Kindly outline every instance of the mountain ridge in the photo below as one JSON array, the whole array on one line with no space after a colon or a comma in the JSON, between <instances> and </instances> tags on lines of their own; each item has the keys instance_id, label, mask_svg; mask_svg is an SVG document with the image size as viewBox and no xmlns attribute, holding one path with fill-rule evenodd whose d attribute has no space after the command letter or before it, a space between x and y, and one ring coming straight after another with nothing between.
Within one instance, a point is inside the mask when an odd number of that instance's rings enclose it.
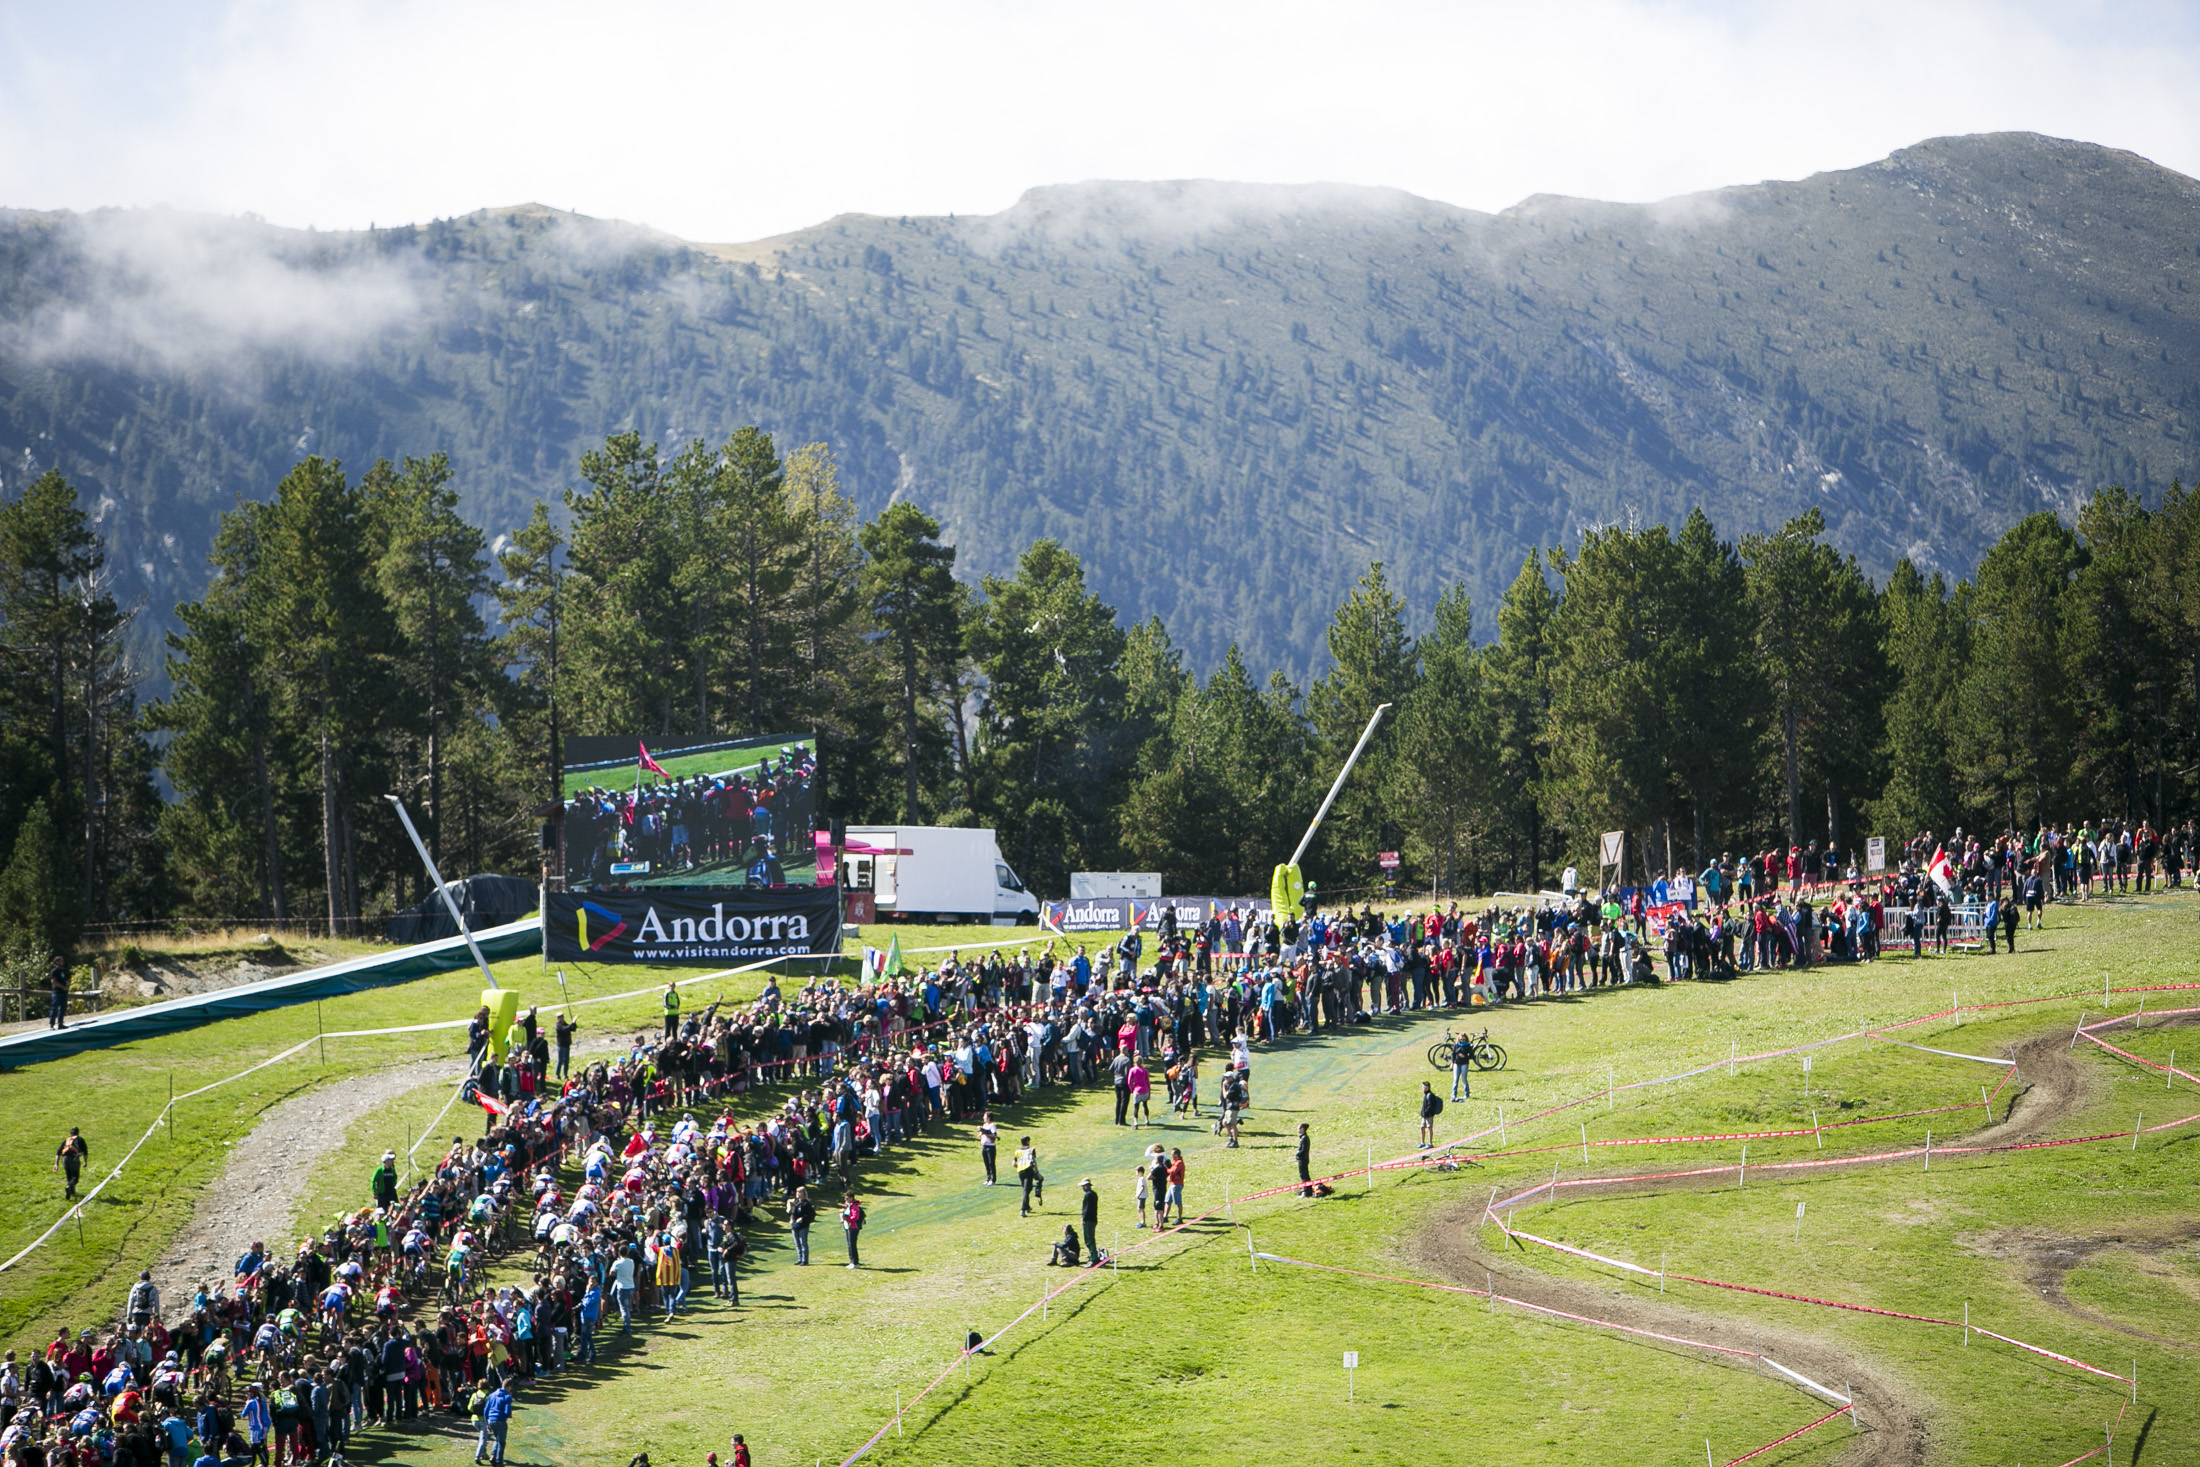
<instances>
[{"instance_id":1,"label":"mountain ridge","mask_svg":"<svg viewBox=\"0 0 2200 1467\"><path fill-rule=\"evenodd\" d=\"M669 441L757 422L791 445L824 438L865 511L910 496L941 517L972 575L1007 570L1030 537L1063 538L1126 620L1159 613L1201 666L1238 641L1256 664L1314 669L1328 612L1370 558L1383 558L1419 615L1455 579L1487 610L1528 550L1622 518L1675 521L1700 504L1729 535L1765 529L1815 503L1838 541L1880 576L1901 556L1960 575L2009 523L2117 481L2151 498L2189 466L2200 393L2176 368L2200 346L2199 251L2200 184L2127 152L2027 133L1931 139L1861 167L1632 204L1537 194L1492 215L1380 187L1187 180L1039 185L991 216L844 216L767 240L712 245L530 204L351 234L147 211L58 216L0 210L0 493L49 463L78 479L154 611L201 586L214 513L316 450L363 469L375 456L450 450L472 511L493 534L517 528L528 500L571 484L578 451L623 427Z\"/></svg>"}]
</instances>

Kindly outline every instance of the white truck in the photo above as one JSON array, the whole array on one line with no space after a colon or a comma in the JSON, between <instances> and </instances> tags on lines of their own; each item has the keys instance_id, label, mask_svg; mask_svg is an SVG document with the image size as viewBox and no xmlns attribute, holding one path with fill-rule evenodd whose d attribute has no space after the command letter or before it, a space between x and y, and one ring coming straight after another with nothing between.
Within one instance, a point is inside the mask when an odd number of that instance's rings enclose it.
<instances>
[{"instance_id":1,"label":"white truck","mask_svg":"<svg viewBox=\"0 0 2200 1467\"><path fill-rule=\"evenodd\" d=\"M847 826L842 847L842 879L848 892L870 892L879 918L944 922L989 922L999 926L1036 923L1040 905L1001 856L994 831L983 827Z\"/></svg>"}]
</instances>

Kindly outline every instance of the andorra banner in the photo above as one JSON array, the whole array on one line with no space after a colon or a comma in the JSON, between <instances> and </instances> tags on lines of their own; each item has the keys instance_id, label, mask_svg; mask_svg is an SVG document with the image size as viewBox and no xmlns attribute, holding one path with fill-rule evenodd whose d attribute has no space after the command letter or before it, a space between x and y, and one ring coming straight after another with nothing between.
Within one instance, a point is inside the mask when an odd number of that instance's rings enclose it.
<instances>
[{"instance_id":1,"label":"andorra banner","mask_svg":"<svg viewBox=\"0 0 2200 1467\"><path fill-rule=\"evenodd\" d=\"M547 962L684 964L839 954L841 938L840 894L836 888L726 889L659 888L615 892L547 893L542 905L544 955Z\"/></svg>"}]
</instances>

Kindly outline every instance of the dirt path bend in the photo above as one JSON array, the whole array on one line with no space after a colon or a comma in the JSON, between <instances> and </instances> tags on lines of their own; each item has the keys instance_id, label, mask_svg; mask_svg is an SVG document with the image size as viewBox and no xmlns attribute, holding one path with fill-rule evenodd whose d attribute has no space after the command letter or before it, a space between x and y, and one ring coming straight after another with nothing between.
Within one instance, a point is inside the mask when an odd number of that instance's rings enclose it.
<instances>
[{"instance_id":1,"label":"dirt path bend","mask_svg":"<svg viewBox=\"0 0 2200 1467\"><path fill-rule=\"evenodd\" d=\"M1729 1347L1757 1350L1835 1390L1846 1384L1856 1394L1860 1431L1839 1460L1858 1467L1919 1467L1931 1457L1930 1402L1891 1367L1868 1360L1837 1341L1805 1330L1736 1322L1715 1311L1665 1298L1648 1298L1623 1283L1602 1284L1549 1277L1518 1254L1491 1251L1480 1243L1481 1210L1466 1204L1440 1213L1403 1250L1406 1260L1450 1282L1478 1287L1494 1277L1499 1292L1531 1303ZM1995 1101L2000 1118L1981 1130L1948 1140L1950 1145L2010 1145L2041 1139L2090 1102L2099 1084L2071 1051L2069 1030L2048 1030L2016 1045L2017 1078ZM1625 1195L1632 1189L1620 1182L1596 1195ZM1647 1187L1670 1189L1674 1183L1645 1183Z\"/></svg>"},{"instance_id":2,"label":"dirt path bend","mask_svg":"<svg viewBox=\"0 0 2200 1467\"><path fill-rule=\"evenodd\" d=\"M219 1178L202 1192L192 1220L177 1234L151 1272L162 1293L165 1313L176 1315L175 1303L187 1304L197 1286L206 1279L229 1280L237 1258L256 1240L280 1248L293 1243L292 1218L317 1163L343 1146L351 1125L377 1108L425 1085L443 1083L455 1086L464 1066L463 1057L424 1060L319 1086L269 1107L249 1134L235 1144Z\"/></svg>"},{"instance_id":3,"label":"dirt path bend","mask_svg":"<svg viewBox=\"0 0 2200 1467\"><path fill-rule=\"evenodd\" d=\"M1448 1282L1480 1288L1492 1278L1498 1293L1534 1304L1731 1348L1757 1350L1831 1389L1849 1388L1856 1398L1858 1428L1831 1422L1820 1431L1853 1435L1853 1441L1836 1460L1850 1467L1922 1467L1931 1457L1926 1401L1892 1370L1874 1364L1840 1344L1802 1331L1738 1322L1670 1298L1644 1297L1624 1285L1604 1285L1549 1277L1516 1255L1493 1253L1479 1243L1480 1209L1469 1203L1443 1210L1401 1251L1405 1261ZM1729 1369L1760 1370L1769 1379L1782 1379L1755 1363L1722 1361ZM1710 1359L1699 1352L1656 1345L1698 1360Z\"/></svg>"}]
</instances>

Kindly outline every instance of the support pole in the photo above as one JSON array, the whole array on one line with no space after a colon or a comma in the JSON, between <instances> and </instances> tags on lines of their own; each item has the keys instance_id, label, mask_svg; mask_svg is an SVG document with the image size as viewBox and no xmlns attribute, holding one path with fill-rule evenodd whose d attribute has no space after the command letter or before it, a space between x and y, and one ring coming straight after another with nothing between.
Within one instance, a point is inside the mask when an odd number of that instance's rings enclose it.
<instances>
[{"instance_id":1,"label":"support pole","mask_svg":"<svg viewBox=\"0 0 2200 1467\"><path fill-rule=\"evenodd\" d=\"M166 1116L169 1138L172 1145L174 1140L174 1123L175 1101L174 1079L172 1070L169 1075L169 1083L170 1097L166 1111Z\"/></svg>"},{"instance_id":2,"label":"support pole","mask_svg":"<svg viewBox=\"0 0 2200 1467\"><path fill-rule=\"evenodd\" d=\"M1821 1126L1817 1111L1814 1107L1812 1111L1814 1131L1816 1137L1817 1149L1823 1150L1822 1124Z\"/></svg>"},{"instance_id":3,"label":"support pole","mask_svg":"<svg viewBox=\"0 0 2200 1467\"><path fill-rule=\"evenodd\" d=\"M1386 702L1376 708L1290 859L1289 865L1297 865L1317 832L1319 827L1384 714L1392 705Z\"/></svg>"},{"instance_id":4,"label":"support pole","mask_svg":"<svg viewBox=\"0 0 2200 1467\"><path fill-rule=\"evenodd\" d=\"M394 794L384 796L392 804L443 900L448 911L466 942L490 989L495 991L499 987L453 896L442 878L412 822L402 800Z\"/></svg>"},{"instance_id":5,"label":"support pole","mask_svg":"<svg viewBox=\"0 0 2200 1467\"><path fill-rule=\"evenodd\" d=\"M316 1013L317 1035L321 1062L326 1065L325 1028L322 1013L322 1002L316 999Z\"/></svg>"}]
</instances>

